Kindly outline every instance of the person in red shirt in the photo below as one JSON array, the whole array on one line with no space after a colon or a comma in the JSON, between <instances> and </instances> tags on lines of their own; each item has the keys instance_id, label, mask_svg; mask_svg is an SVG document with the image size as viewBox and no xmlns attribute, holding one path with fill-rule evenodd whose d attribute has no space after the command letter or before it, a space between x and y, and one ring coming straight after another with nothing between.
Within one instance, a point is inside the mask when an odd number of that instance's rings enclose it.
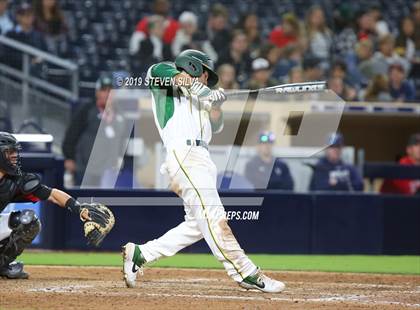
<instances>
[{"instance_id":1,"label":"person in red shirt","mask_svg":"<svg viewBox=\"0 0 420 310\"><path fill-rule=\"evenodd\" d=\"M420 193L420 179L414 180L396 179L391 180L385 180L381 188L381 193L391 193L411 195L418 194ZM400 159L399 164L404 165L413 165L420 166L420 133L417 133L410 136L406 149L407 155Z\"/></svg>"},{"instance_id":2,"label":"person in red shirt","mask_svg":"<svg viewBox=\"0 0 420 310\"><path fill-rule=\"evenodd\" d=\"M170 2L167 0L155 0L152 6L152 10L155 15L161 16L165 18L164 25L165 28L163 36L163 43L170 45L174 39L179 28L179 24L178 21L168 16L170 8ZM130 45L129 49L131 54L133 55L137 53L139 49L139 43L145 39L149 35L148 31L149 19L148 15L139 21L133 34L130 40Z\"/></svg>"},{"instance_id":3,"label":"person in red shirt","mask_svg":"<svg viewBox=\"0 0 420 310\"><path fill-rule=\"evenodd\" d=\"M289 44L294 43L298 43L300 32L300 27L299 22L295 16L290 13L288 13L283 16L281 25L276 26L272 31L269 36L269 41L277 46L277 47L282 48Z\"/></svg>"}]
</instances>

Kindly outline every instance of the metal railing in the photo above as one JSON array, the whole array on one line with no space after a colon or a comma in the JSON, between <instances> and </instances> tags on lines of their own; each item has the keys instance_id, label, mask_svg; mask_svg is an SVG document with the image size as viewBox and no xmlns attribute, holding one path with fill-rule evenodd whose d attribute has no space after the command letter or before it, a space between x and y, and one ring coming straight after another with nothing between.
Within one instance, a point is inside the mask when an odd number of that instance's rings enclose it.
<instances>
[{"instance_id":1,"label":"metal railing","mask_svg":"<svg viewBox=\"0 0 420 310\"><path fill-rule=\"evenodd\" d=\"M7 74L9 76L22 82L22 113L25 115L29 115L30 108L29 103L30 86L35 86L38 90L42 90L61 97L68 100L76 101L79 96L79 72L78 65L68 60L62 59L58 57L31 46L3 36L0 36L0 45L4 46L22 53L22 70L19 70L5 64L0 64L0 72ZM31 74L31 58L34 57L40 59L44 62L49 63L69 71L71 78L70 89L65 88L51 83Z\"/></svg>"}]
</instances>

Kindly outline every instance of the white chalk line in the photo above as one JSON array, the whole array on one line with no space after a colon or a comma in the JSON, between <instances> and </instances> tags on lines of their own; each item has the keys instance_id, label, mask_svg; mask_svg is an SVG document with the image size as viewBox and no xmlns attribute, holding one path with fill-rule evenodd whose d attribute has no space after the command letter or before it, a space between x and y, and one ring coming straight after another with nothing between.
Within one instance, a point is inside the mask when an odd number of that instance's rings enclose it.
<instances>
[{"instance_id":1,"label":"white chalk line","mask_svg":"<svg viewBox=\"0 0 420 310\"><path fill-rule=\"evenodd\" d=\"M317 302L336 302L343 301L371 305L396 305L408 307L420 308L420 304L414 304L402 302L386 301L374 301L357 299L357 295L338 296L332 297L308 298L297 298L275 297L240 296L224 295L180 294L158 293L138 293L135 295L141 296L156 297L179 298L191 298L204 299L227 300L250 301L257 301L268 302L272 301L285 302L300 302L304 303ZM120 294L116 294L117 296Z\"/></svg>"},{"instance_id":2,"label":"white chalk line","mask_svg":"<svg viewBox=\"0 0 420 310\"><path fill-rule=\"evenodd\" d=\"M112 292L99 292L100 295L107 296L137 296L156 297L179 298L211 299L216 300L233 300L242 301L281 302L300 302L304 303L317 302L348 302L371 305L395 305L409 307L420 308L420 304L394 301L373 301L368 299L371 297L364 295L343 295L323 296L316 298L304 298L260 296L246 296L224 295L200 294L185 294L163 293L132 292L127 290L128 291ZM68 293L73 294L78 293L83 289L89 289L97 287L93 285L71 285L69 286L54 286L39 288L29 289L28 292L51 293Z\"/></svg>"},{"instance_id":3,"label":"white chalk line","mask_svg":"<svg viewBox=\"0 0 420 310\"><path fill-rule=\"evenodd\" d=\"M50 287L36 288L30 289L27 291L32 292L42 292L49 293L53 292L54 293L79 293L82 289L93 288L95 287L92 285L70 285L68 286L54 286Z\"/></svg>"}]
</instances>

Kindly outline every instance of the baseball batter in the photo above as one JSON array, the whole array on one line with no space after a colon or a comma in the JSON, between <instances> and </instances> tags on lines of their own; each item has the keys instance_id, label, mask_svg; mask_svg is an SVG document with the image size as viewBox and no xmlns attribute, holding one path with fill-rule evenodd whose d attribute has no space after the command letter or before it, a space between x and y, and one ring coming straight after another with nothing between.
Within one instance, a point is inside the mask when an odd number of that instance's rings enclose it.
<instances>
[{"instance_id":1,"label":"baseball batter","mask_svg":"<svg viewBox=\"0 0 420 310\"><path fill-rule=\"evenodd\" d=\"M123 270L125 282L128 287L134 287L139 269L148 262L173 255L184 248L204 238L209 246L213 254L224 266L229 276L242 287L248 289L255 289L265 292L281 292L285 287L284 283L272 279L263 274L260 270L246 255L235 238L227 222L222 203L217 192L216 183L217 170L209 155L208 146L213 133L219 133L223 127L223 114L220 106L226 99L223 89L210 90L218 83L218 76L213 70L213 63L206 54L196 50L186 50L179 54L174 63L164 62L153 65L148 71L149 84L152 94L154 119L167 152L166 159L160 170L169 176L171 189L184 200L185 220L159 238L140 245L129 242L123 248ZM167 83L168 78L173 83Z\"/></svg>"}]
</instances>

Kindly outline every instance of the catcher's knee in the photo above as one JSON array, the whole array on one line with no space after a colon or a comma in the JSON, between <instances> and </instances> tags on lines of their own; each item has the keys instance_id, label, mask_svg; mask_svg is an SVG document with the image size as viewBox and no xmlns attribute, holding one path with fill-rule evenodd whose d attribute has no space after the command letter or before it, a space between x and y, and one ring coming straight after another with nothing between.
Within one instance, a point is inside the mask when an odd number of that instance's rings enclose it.
<instances>
[{"instance_id":1,"label":"catcher's knee","mask_svg":"<svg viewBox=\"0 0 420 310\"><path fill-rule=\"evenodd\" d=\"M24 210L20 211L12 212L10 216L8 225L12 231L9 237L1 242L0 253L0 266L6 265L13 261L18 256L22 253L25 248L29 246L38 234L41 228L41 224L38 218L33 210Z\"/></svg>"},{"instance_id":2,"label":"catcher's knee","mask_svg":"<svg viewBox=\"0 0 420 310\"><path fill-rule=\"evenodd\" d=\"M31 243L33 239L37 236L41 229L41 223L37 216L33 210L26 209L21 211L14 212L10 215L9 222L9 226L12 230L12 234L16 238L22 239L27 242Z\"/></svg>"}]
</instances>

